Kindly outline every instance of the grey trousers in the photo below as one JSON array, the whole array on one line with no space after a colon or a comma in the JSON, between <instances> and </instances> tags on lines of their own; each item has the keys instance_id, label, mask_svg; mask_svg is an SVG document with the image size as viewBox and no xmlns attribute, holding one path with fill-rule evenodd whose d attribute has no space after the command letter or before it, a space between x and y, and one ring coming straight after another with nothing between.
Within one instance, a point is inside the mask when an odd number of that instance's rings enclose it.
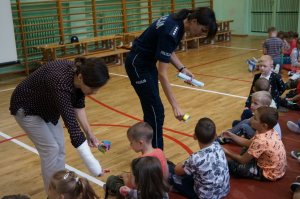
<instances>
[{"instance_id":1,"label":"grey trousers","mask_svg":"<svg viewBox=\"0 0 300 199\"><path fill-rule=\"evenodd\" d=\"M39 154L41 162L41 168L44 184L45 191L48 193L48 189L49 183L51 178L54 173L65 168L65 155L64 136L64 132L60 122L55 125L51 123L46 123L42 118L38 116L32 115L25 116L23 109L19 109L15 117L17 122L26 133L35 146Z\"/></svg>"}]
</instances>

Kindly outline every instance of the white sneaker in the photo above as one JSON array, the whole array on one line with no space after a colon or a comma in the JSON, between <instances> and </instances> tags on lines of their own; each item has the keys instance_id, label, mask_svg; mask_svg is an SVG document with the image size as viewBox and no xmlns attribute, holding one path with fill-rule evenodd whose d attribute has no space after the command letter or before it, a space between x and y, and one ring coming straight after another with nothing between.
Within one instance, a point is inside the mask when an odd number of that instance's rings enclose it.
<instances>
[{"instance_id":1,"label":"white sneaker","mask_svg":"<svg viewBox=\"0 0 300 199\"><path fill-rule=\"evenodd\" d=\"M292 75L289 79L296 80L300 78L300 73L296 73Z\"/></svg>"},{"instance_id":2,"label":"white sneaker","mask_svg":"<svg viewBox=\"0 0 300 199\"><path fill-rule=\"evenodd\" d=\"M249 58L246 62L248 65L248 70L249 72L253 72L256 68L256 62L254 60L250 59Z\"/></svg>"},{"instance_id":3,"label":"white sneaker","mask_svg":"<svg viewBox=\"0 0 300 199\"><path fill-rule=\"evenodd\" d=\"M291 121L288 121L287 124L288 129L293 132L298 133L300 133L300 129L298 125L298 124L295 123Z\"/></svg>"},{"instance_id":4,"label":"white sneaker","mask_svg":"<svg viewBox=\"0 0 300 199\"><path fill-rule=\"evenodd\" d=\"M293 71L288 71L288 76L291 76L295 74Z\"/></svg>"},{"instance_id":5,"label":"white sneaker","mask_svg":"<svg viewBox=\"0 0 300 199\"><path fill-rule=\"evenodd\" d=\"M278 64L277 63L273 71L274 72L278 74L280 69L280 65Z\"/></svg>"}]
</instances>

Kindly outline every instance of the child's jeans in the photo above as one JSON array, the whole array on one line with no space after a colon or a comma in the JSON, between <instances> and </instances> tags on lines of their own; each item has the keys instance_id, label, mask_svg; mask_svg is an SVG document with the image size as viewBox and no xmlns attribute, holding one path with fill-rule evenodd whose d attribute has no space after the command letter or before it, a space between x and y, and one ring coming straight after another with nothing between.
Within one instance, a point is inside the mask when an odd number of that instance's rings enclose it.
<instances>
[{"instance_id":1,"label":"child's jeans","mask_svg":"<svg viewBox=\"0 0 300 199\"><path fill-rule=\"evenodd\" d=\"M258 168L256 159L252 159L251 161L246 164L240 164L239 162L232 160L228 161L228 165L231 176L232 175L239 178L248 178L257 180L266 181L267 179L262 175L263 171L259 166Z\"/></svg>"},{"instance_id":2,"label":"child's jeans","mask_svg":"<svg viewBox=\"0 0 300 199\"><path fill-rule=\"evenodd\" d=\"M194 189L194 180L192 175L177 176L176 174L172 174L174 175L170 175L169 182L171 186L172 184L174 191L180 192L179 193L182 195L188 198L189 199L198 199L198 197L195 192Z\"/></svg>"}]
</instances>

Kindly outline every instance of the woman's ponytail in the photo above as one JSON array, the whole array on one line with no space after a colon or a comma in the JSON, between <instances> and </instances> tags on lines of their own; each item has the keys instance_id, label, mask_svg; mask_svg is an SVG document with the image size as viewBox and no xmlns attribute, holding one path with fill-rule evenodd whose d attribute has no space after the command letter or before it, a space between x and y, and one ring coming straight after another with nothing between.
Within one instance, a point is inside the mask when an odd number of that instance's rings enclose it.
<instances>
[{"instance_id":1,"label":"woman's ponytail","mask_svg":"<svg viewBox=\"0 0 300 199\"><path fill-rule=\"evenodd\" d=\"M193 12L193 10L187 9L182 9L176 13L173 14L173 19L178 20L185 20L183 19L187 18L188 15Z\"/></svg>"},{"instance_id":2,"label":"woman's ponytail","mask_svg":"<svg viewBox=\"0 0 300 199\"><path fill-rule=\"evenodd\" d=\"M102 59L96 57L92 58L78 57L76 58L75 59L75 70L77 75L81 74L83 79L83 82L88 86L94 88L98 88L102 86L107 82L109 78L109 74L108 69L106 65Z\"/></svg>"}]
</instances>

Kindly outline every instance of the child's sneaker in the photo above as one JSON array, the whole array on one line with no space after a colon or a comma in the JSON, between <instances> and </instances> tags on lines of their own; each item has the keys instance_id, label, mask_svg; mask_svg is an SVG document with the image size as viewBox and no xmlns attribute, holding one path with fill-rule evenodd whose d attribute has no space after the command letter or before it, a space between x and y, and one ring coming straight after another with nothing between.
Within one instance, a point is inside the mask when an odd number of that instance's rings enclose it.
<instances>
[{"instance_id":1,"label":"child's sneaker","mask_svg":"<svg viewBox=\"0 0 300 199\"><path fill-rule=\"evenodd\" d=\"M229 143L231 143L231 139L230 138L226 138L221 136L219 136L216 138L216 142L217 141L222 145Z\"/></svg>"},{"instance_id":2,"label":"child's sneaker","mask_svg":"<svg viewBox=\"0 0 300 199\"><path fill-rule=\"evenodd\" d=\"M275 64L277 65L275 66L273 72L277 73L278 75L280 70L280 65L279 64Z\"/></svg>"},{"instance_id":3,"label":"child's sneaker","mask_svg":"<svg viewBox=\"0 0 300 199\"><path fill-rule=\"evenodd\" d=\"M295 74L296 73L292 71L288 71L288 76L291 76Z\"/></svg>"},{"instance_id":4,"label":"child's sneaker","mask_svg":"<svg viewBox=\"0 0 300 199\"><path fill-rule=\"evenodd\" d=\"M290 188L292 192L294 192L300 188L300 183L299 182L295 182L291 184Z\"/></svg>"},{"instance_id":5,"label":"child's sneaker","mask_svg":"<svg viewBox=\"0 0 300 199\"><path fill-rule=\"evenodd\" d=\"M252 59L249 59L245 62L248 64L248 68L249 72L253 72L256 68L256 64L257 62L256 61Z\"/></svg>"},{"instance_id":6,"label":"child's sneaker","mask_svg":"<svg viewBox=\"0 0 300 199\"><path fill-rule=\"evenodd\" d=\"M300 73L295 73L288 79L296 80L300 78Z\"/></svg>"},{"instance_id":7,"label":"child's sneaker","mask_svg":"<svg viewBox=\"0 0 300 199\"><path fill-rule=\"evenodd\" d=\"M291 156L296 159L300 161L300 152L298 151L291 151Z\"/></svg>"},{"instance_id":8,"label":"child's sneaker","mask_svg":"<svg viewBox=\"0 0 300 199\"><path fill-rule=\"evenodd\" d=\"M295 123L291 121L288 121L287 124L288 129L293 132L298 133L300 133L300 129L298 125L298 124Z\"/></svg>"}]
</instances>

